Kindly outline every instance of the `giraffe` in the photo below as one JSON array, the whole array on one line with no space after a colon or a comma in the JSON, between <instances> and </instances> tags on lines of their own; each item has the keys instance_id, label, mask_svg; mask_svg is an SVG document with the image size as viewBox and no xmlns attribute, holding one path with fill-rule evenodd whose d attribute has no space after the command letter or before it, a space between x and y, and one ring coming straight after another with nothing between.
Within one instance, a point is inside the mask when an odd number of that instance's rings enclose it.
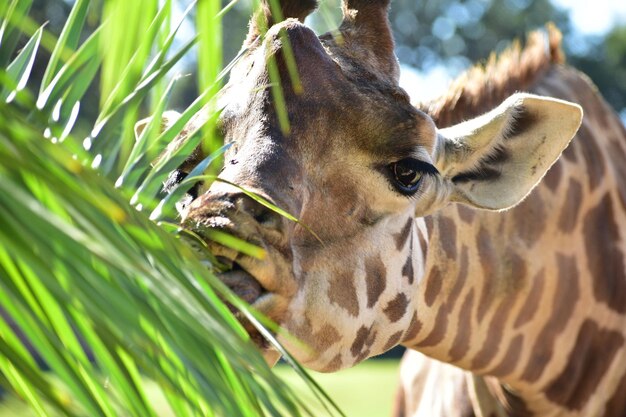
<instances>
[{"instance_id":1,"label":"giraffe","mask_svg":"<svg viewBox=\"0 0 626 417\"><path fill-rule=\"evenodd\" d=\"M626 405L625 316L626 279L622 257L625 246L618 225L625 223L626 190L618 179L624 170L626 138L623 127L586 78L574 70L557 63L558 45L551 41L551 59L538 58L532 51L521 54L519 68L511 65L477 81L470 78L442 101L420 111L398 85L399 70L387 19L389 0L344 0L340 36L316 35L301 22L317 6L314 0L282 0L280 14L262 1L262 9L251 21L241 60L235 66L221 97L220 130L230 144L219 180L208 187L201 185L183 210L183 224L201 236L207 228L227 231L265 249L265 258L256 260L206 239L213 252L232 269L220 276L250 304L280 325L276 336L304 366L326 372L338 371L401 344L427 355L407 357L397 415L441 416L540 415L622 416ZM291 127L280 126L268 74L273 64L278 73ZM248 189L300 218L296 224L248 197L232 183ZM301 85L292 80L284 39L289 40ZM271 362L278 356L251 327L250 333ZM539 95L510 92L527 87ZM583 122L577 140L567 146Z\"/></svg>"},{"instance_id":2,"label":"giraffe","mask_svg":"<svg viewBox=\"0 0 626 417\"><path fill-rule=\"evenodd\" d=\"M402 360L401 387L397 400L395 416L464 416L553 415L626 416L626 371L623 348L625 324L621 317L626 310L626 281L622 253L625 248L619 225L624 221L626 189L620 179L624 174L626 131L622 123L585 75L565 65L560 47L561 35L555 28L549 26L547 39L538 32L531 34L525 48L513 47L497 61L493 59L486 67L475 67L459 78L445 95L431 102L420 105L442 127L479 114L499 98L519 89L581 103L586 114L575 139L528 198L511 210L500 213L468 210L462 206L445 208L429 218L429 256L425 291L449 295L440 306L440 325L447 329L450 343L447 353L440 342L436 361L410 350ZM444 261L452 252L461 255L461 262L455 266ZM489 325L481 336L472 329L482 319ZM489 243L483 237L491 233L502 238ZM416 340L407 346L420 350L423 341ZM488 278L494 273L505 279L496 283ZM454 316L455 302L457 306L456 324L445 320ZM480 260L479 264L468 263L473 256ZM480 276L473 286L467 281ZM446 383L448 390L436 390ZM496 245L511 245L501 250ZM446 236L455 235L451 243ZM512 268L504 273L499 268ZM496 300L489 298L500 292Z\"/></svg>"}]
</instances>

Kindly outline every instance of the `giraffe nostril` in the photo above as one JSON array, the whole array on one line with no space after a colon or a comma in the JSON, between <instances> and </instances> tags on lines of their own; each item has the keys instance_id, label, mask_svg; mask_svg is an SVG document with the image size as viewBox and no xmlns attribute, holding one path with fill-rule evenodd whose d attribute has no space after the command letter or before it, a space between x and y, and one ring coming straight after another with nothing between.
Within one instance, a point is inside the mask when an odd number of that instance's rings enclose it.
<instances>
[{"instance_id":1,"label":"giraffe nostril","mask_svg":"<svg viewBox=\"0 0 626 417\"><path fill-rule=\"evenodd\" d=\"M268 210L259 210L254 214L254 218L258 223L265 224L272 221L272 213L268 212Z\"/></svg>"},{"instance_id":2,"label":"giraffe nostril","mask_svg":"<svg viewBox=\"0 0 626 417\"><path fill-rule=\"evenodd\" d=\"M273 210L247 196L240 196L236 204L239 209L253 217L254 220L263 227L275 229L279 229L281 225L281 216Z\"/></svg>"}]
</instances>

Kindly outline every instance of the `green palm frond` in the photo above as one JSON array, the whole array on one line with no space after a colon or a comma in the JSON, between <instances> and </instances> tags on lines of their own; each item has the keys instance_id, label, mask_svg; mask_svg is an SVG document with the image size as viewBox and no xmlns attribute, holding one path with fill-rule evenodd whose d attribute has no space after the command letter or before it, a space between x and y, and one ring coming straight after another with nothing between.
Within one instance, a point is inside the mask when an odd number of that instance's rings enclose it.
<instances>
[{"instance_id":1,"label":"green palm frond","mask_svg":"<svg viewBox=\"0 0 626 417\"><path fill-rule=\"evenodd\" d=\"M193 116L213 100L228 69L222 71L219 39L209 35L221 31L219 21L225 12L215 0L198 11L200 21L210 21L212 29L179 45L173 41L181 24L170 26L172 2L133 2L114 0L104 3L102 23L85 36L85 22L93 2L76 0L58 39L30 22L27 15L32 1L14 0L0 8L0 293L0 383L28 404L36 415L97 416L162 416L146 391L145 378L152 379L176 416L307 416L307 408L270 369L224 301L240 310L272 340L272 335L261 325L273 326L239 300L213 275L212 269L178 238L176 228L165 222L160 226L148 218L172 219L174 198L160 196L162 180L207 136L203 130L166 157L151 165ZM168 79L171 70L198 41L213 43L201 65L212 70L202 84L205 92L183 112L179 119L161 133L157 122L166 108L177 77ZM82 119L81 101L95 86L101 94L100 111L84 140L76 138L87 121ZM43 44L51 53L37 93L29 85L34 61ZM150 107L156 119L135 142L133 128L143 107ZM331 411L334 405L298 364L283 351L289 361ZM221 151L216 152L193 173L199 177ZM208 116L208 132L211 137L218 109ZM20 50L15 50L24 33L32 34ZM41 370L42 360L52 372Z\"/></svg>"}]
</instances>

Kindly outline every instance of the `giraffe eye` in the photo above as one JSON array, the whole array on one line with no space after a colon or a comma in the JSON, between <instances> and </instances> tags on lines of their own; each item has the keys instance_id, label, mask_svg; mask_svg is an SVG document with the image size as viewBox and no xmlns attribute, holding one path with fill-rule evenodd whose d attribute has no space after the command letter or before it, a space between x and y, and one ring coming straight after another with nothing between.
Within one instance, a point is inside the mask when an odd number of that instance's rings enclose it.
<instances>
[{"instance_id":1,"label":"giraffe eye","mask_svg":"<svg viewBox=\"0 0 626 417\"><path fill-rule=\"evenodd\" d=\"M433 174L437 174L436 168L429 164L412 158L405 158L389 165L395 187L401 193L407 195L412 195L418 190L421 180L424 175Z\"/></svg>"},{"instance_id":2,"label":"giraffe eye","mask_svg":"<svg viewBox=\"0 0 626 417\"><path fill-rule=\"evenodd\" d=\"M170 173L163 185L163 191L169 195L176 187L179 184L187 177L188 173L178 169ZM201 186L201 182L197 182L188 190L187 194L190 196L192 201L198 197L198 192Z\"/></svg>"}]
</instances>

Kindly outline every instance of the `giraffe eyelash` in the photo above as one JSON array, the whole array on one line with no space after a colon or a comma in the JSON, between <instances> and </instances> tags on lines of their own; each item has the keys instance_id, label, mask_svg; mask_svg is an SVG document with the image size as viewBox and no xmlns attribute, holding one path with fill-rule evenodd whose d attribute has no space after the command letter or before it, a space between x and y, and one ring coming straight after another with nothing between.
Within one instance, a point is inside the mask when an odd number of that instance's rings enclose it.
<instances>
[{"instance_id":1,"label":"giraffe eyelash","mask_svg":"<svg viewBox=\"0 0 626 417\"><path fill-rule=\"evenodd\" d=\"M408 197L416 197L420 189L423 178L429 176L435 176L439 174L438 170L430 164L413 158L404 158L385 166L384 171L388 179L392 186L393 191Z\"/></svg>"}]
</instances>

